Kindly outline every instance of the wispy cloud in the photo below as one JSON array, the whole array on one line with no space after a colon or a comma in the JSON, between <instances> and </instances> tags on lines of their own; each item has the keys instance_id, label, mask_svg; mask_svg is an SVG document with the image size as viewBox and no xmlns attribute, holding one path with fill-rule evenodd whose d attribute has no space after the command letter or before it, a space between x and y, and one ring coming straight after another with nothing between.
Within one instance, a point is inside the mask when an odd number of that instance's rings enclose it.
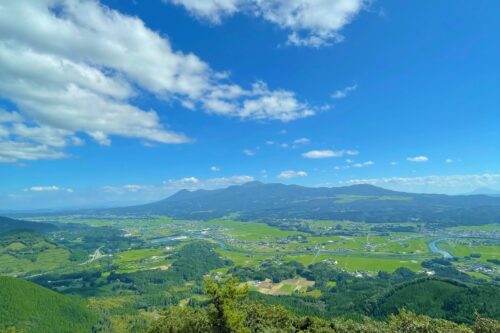
<instances>
[{"instance_id":1,"label":"wispy cloud","mask_svg":"<svg viewBox=\"0 0 500 333\"><path fill-rule=\"evenodd\" d=\"M349 159L345 161L348 164L341 166L335 166L334 169L337 170L344 170L354 168L363 168L369 166L371 166L375 164L375 162L371 161L372 160L368 161L355 163L353 160Z\"/></svg>"},{"instance_id":2,"label":"wispy cloud","mask_svg":"<svg viewBox=\"0 0 500 333\"><path fill-rule=\"evenodd\" d=\"M408 156L407 161L419 163L426 162L430 161L429 160L429 158L427 156L419 155L421 156L409 157Z\"/></svg>"},{"instance_id":3,"label":"wispy cloud","mask_svg":"<svg viewBox=\"0 0 500 333\"><path fill-rule=\"evenodd\" d=\"M313 159L321 159L328 158L341 157L347 155L353 156L359 154L359 152L355 150L341 150L337 151L329 150L313 150L302 154L303 157Z\"/></svg>"},{"instance_id":4,"label":"wispy cloud","mask_svg":"<svg viewBox=\"0 0 500 333\"><path fill-rule=\"evenodd\" d=\"M352 85L336 91L330 96L334 99L341 99L347 97L349 93L350 93L356 90L357 89L357 85Z\"/></svg>"},{"instance_id":5,"label":"wispy cloud","mask_svg":"<svg viewBox=\"0 0 500 333\"><path fill-rule=\"evenodd\" d=\"M299 171L287 170L286 171L282 171L277 177L277 178L282 179L290 179L300 177L305 177L308 175L307 172L303 171Z\"/></svg>"},{"instance_id":6,"label":"wispy cloud","mask_svg":"<svg viewBox=\"0 0 500 333\"><path fill-rule=\"evenodd\" d=\"M255 155L255 151L250 149L244 149L243 152L244 155L249 156L253 156Z\"/></svg>"},{"instance_id":7,"label":"wispy cloud","mask_svg":"<svg viewBox=\"0 0 500 333\"><path fill-rule=\"evenodd\" d=\"M72 193L74 192L73 189L69 188L63 188L58 186L52 185L50 186L33 186L24 190L26 192L52 192L63 191L68 193Z\"/></svg>"},{"instance_id":8,"label":"wispy cloud","mask_svg":"<svg viewBox=\"0 0 500 333\"><path fill-rule=\"evenodd\" d=\"M213 172L219 172L220 170L220 168L216 166L212 166L211 168L210 166L210 170Z\"/></svg>"},{"instance_id":9,"label":"wispy cloud","mask_svg":"<svg viewBox=\"0 0 500 333\"><path fill-rule=\"evenodd\" d=\"M372 161L364 161L366 162L356 163L352 165L352 166L356 168L362 168L368 166L370 166L376 164Z\"/></svg>"}]
</instances>

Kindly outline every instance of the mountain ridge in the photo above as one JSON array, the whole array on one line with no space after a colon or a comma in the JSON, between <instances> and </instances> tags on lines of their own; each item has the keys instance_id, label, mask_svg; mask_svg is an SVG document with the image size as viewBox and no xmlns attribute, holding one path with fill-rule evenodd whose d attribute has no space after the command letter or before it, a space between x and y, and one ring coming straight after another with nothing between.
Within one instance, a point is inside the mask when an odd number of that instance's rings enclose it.
<instances>
[{"instance_id":1,"label":"mountain ridge","mask_svg":"<svg viewBox=\"0 0 500 333\"><path fill-rule=\"evenodd\" d=\"M500 198L483 195L463 195L453 196L441 194L424 194L401 192L386 189L367 184L362 184L339 187L307 187L296 185L287 185L279 183L263 183L255 181L239 185L234 185L223 189L209 190L202 189L193 191L181 190L166 198L149 204L118 208L104 211L108 213L164 215L179 219L207 219L218 218L233 214L237 214L241 220L283 219L332 219L374 222L391 222L422 221L434 223L468 224L488 221L492 223L500 222Z\"/></svg>"}]
</instances>

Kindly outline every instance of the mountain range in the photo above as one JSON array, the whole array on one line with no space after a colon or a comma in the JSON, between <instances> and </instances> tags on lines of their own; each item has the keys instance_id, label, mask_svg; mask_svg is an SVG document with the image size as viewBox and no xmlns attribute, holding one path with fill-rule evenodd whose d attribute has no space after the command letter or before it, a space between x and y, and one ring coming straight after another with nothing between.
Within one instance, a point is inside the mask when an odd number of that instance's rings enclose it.
<instances>
[{"instance_id":1,"label":"mountain range","mask_svg":"<svg viewBox=\"0 0 500 333\"><path fill-rule=\"evenodd\" d=\"M326 219L377 222L396 222L415 221L455 225L467 224L465 225L496 223L500 221L500 198L483 195L459 195L455 196L436 194L422 194L399 192L365 184L342 187L307 187L274 183L267 184L256 181L217 190L198 190L194 191L182 190L163 200L143 205L103 210L99 212L114 214L164 215L179 219L205 219L218 218L231 215L241 220L286 219Z\"/></svg>"}]
</instances>

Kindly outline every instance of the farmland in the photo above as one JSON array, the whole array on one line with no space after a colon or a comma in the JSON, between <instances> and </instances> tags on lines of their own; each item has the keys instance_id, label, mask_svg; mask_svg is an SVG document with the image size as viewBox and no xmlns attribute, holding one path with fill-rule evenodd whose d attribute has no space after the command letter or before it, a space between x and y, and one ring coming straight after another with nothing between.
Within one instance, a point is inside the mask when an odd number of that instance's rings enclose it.
<instances>
[{"instance_id":1,"label":"farmland","mask_svg":"<svg viewBox=\"0 0 500 333\"><path fill-rule=\"evenodd\" d=\"M60 227L56 230L42 234L35 232L13 231L0 235L0 274L25 278L59 292L85 297L96 312L106 314L107 321L101 324L112 332L138 332L155 319L155 311L173 304L202 304L207 300L202 288L204 276L211 275L224 279L233 275L249 286L252 297L263 297L266 302L279 302L301 313L308 313L308 306L300 305L303 299L313 303L333 302L328 309L321 310L324 316L340 311L357 315L356 309L343 309L340 300L344 297L359 302L396 282L435 275L458 278L472 283L491 282L499 279L499 229L497 225L451 228L429 228L423 224L405 222L398 224L375 224L347 221L296 220L267 223L256 221L237 221L230 218L209 220L177 220L159 216L139 218L105 217L79 218L71 216L50 219ZM438 249L454 256L445 270L438 265L443 255L429 247L433 241ZM48 218L40 217L39 221L48 222ZM329 297L334 293L336 301Z\"/></svg>"}]
</instances>

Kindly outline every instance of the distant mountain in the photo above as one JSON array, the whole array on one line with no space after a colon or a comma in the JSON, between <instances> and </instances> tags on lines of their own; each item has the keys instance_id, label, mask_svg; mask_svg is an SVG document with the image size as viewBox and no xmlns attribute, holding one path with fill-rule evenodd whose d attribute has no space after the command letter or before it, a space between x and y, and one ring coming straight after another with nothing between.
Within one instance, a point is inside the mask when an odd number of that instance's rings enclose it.
<instances>
[{"instance_id":1,"label":"distant mountain","mask_svg":"<svg viewBox=\"0 0 500 333\"><path fill-rule=\"evenodd\" d=\"M323 187L313 188L294 185L274 184L266 184L259 182L252 182L241 185L215 190L180 191L168 198L151 204L107 210L108 213L132 214L149 214L164 215L181 219L209 219L235 214L242 220L264 219L291 219L295 218L316 219L331 219L376 222L388 222L419 221L424 223L461 224L491 223L500 221L500 199L482 195L464 196L454 196L431 194L418 194L393 191L369 185L356 185L344 187Z\"/></svg>"},{"instance_id":2,"label":"distant mountain","mask_svg":"<svg viewBox=\"0 0 500 333\"><path fill-rule=\"evenodd\" d=\"M500 197L500 191L490 188L484 187L482 188L478 188L466 194L467 195L486 195L491 196Z\"/></svg>"},{"instance_id":3,"label":"distant mountain","mask_svg":"<svg viewBox=\"0 0 500 333\"><path fill-rule=\"evenodd\" d=\"M8 231L17 229L21 229L32 230L40 232L46 232L56 230L57 228L55 225L47 223L36 222L32 222L14 219L9 218L0 216L0 233Z\"/></svg>"},{"instance_id":4,"label":"distant mountain","mask_svg":"<svg viewBox=\"0 0 500 333\"><path fill-rule=\"evenodd\" d=\"M33 283L19 279L8 277L0 277L0 331L4 332L4 329L15 327L20 332L44 333L48 332L55 333L65 333L69 332L80 333L92 332L92 327L97 321L97 316L90 311L85 301L75 297L70 297L62 295Z\"/></svg>"}]
</instances>

